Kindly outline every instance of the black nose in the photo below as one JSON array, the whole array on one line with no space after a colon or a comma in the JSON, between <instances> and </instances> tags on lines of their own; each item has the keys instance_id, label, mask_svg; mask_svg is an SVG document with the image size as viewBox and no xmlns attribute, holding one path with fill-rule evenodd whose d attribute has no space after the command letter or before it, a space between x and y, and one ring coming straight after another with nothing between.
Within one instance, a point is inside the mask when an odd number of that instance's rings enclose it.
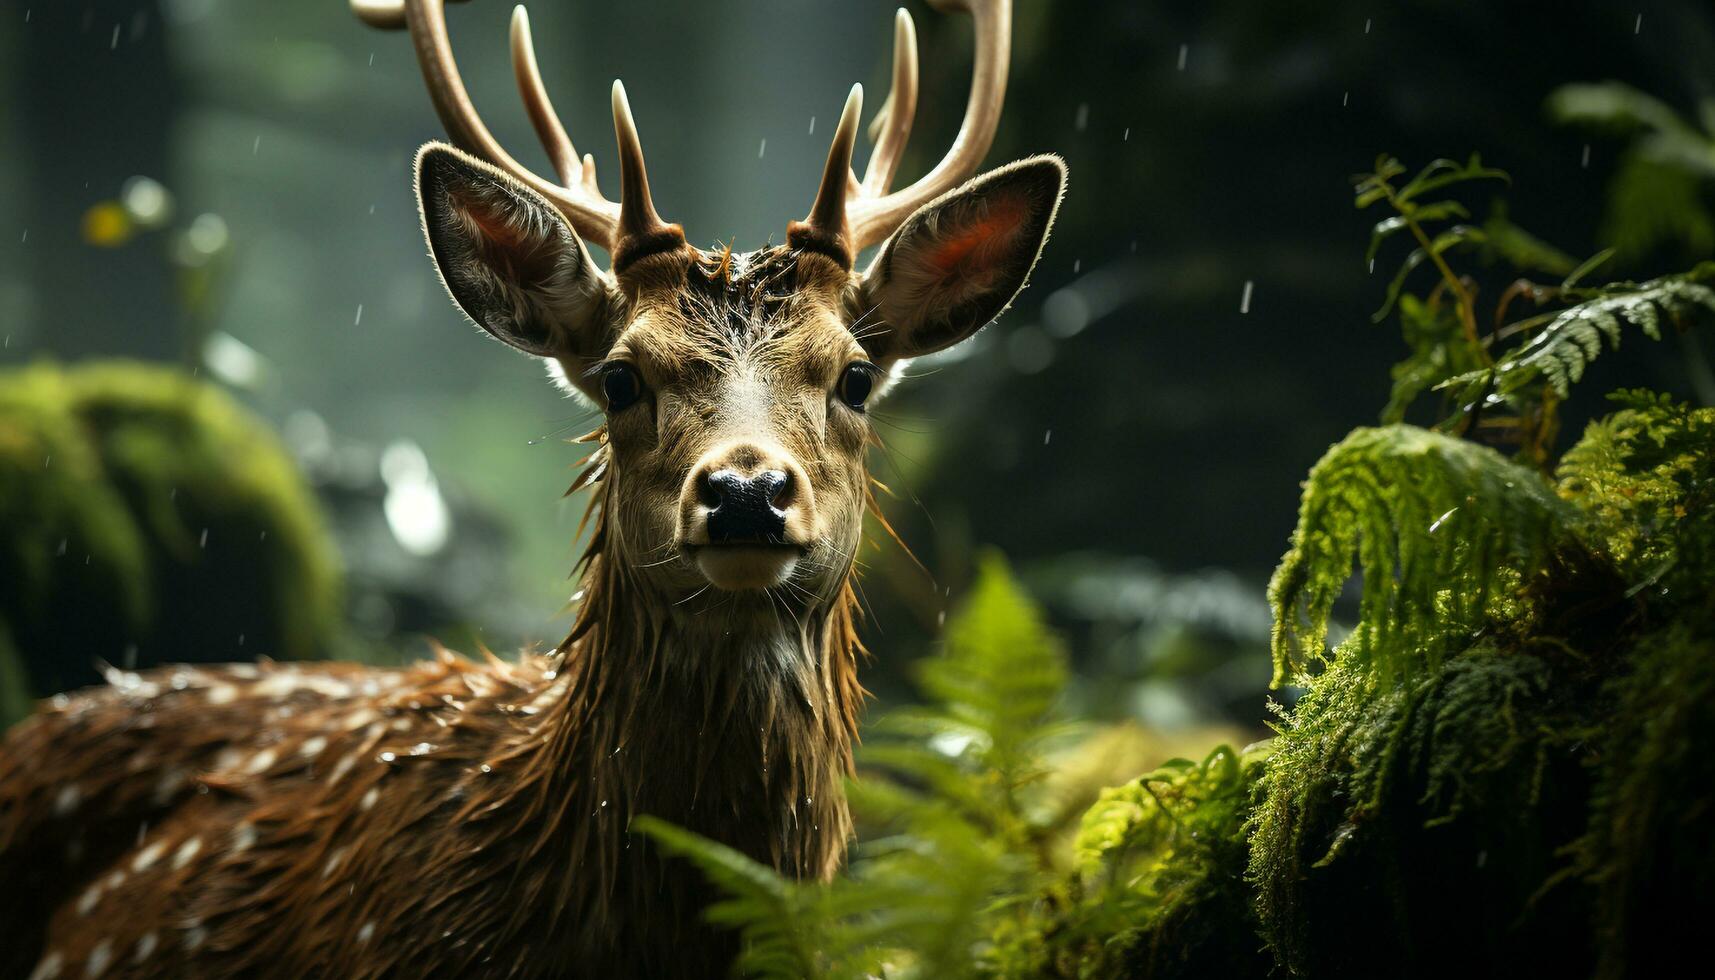
<instances>
[{"instance_id":1,"label":"black nose","mask_svg":"<svg viewBox=\"0 0 1715 980\"><path fill-rule=\"evenodd\" d=\"M790 479L788 473L777 470L766 470L749 477L730 469L721 469L706 475L703 488L704 502L712 507L707 518L710 543L784 543L786 513L774 505L788 488Z\"/></svg>"}]
</instances>

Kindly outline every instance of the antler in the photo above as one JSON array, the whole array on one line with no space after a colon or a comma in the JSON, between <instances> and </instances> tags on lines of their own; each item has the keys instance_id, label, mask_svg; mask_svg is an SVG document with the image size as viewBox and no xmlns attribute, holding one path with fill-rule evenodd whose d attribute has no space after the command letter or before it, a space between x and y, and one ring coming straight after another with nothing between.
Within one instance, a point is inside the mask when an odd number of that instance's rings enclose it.
<instances>
[{"instance_id":1,"label":"antler","mask_svg":"<svg viewBox=\"0 0 1715 980\"><path fill-rule=\"evenodd\" d=\"M945 156L930 172L906 188L888 193L913 122L916 104L918 71L914 25L903 7L897 12L892 90L869 130L876 146L862 182L848 169L837 175L831 161L842 153L840 142L845 127L836 133L834 149L812 215L804 224L844 234L853 254L888 237L915 210L974 174L993 141L1002 108L1009 65L1011 0L928 0L937 10L963 9L974 18L975 50L971 92L961 128ZM843 183L844 220L835 222L826 206L835 188Z\"/></svg>"},{"instance_id":2,"label":"antler","mask_svg":"<svg viewBox=\"0 0 1715 980\"><path fill-rule=\"evenodd\" d=\"M450 138L457 146L498 166L553 202L582 238L617 253L628 241L677 234L677 226L665 224L651 204L641 147L622 85L614 83L613 110L621 164L622 192L619 204L605 198L598 189L593 156L581 158L553 109L538 68L526 10L521 4L515 8L511 26L511 50L514 72L529 117L559 177L559 184L541 177L509 155L480 119L463 83L452 52L445 17L445 0L349 0L353 14L371 26L388 30L409 29L432 101Z\"/></svg>"}]
</instances>

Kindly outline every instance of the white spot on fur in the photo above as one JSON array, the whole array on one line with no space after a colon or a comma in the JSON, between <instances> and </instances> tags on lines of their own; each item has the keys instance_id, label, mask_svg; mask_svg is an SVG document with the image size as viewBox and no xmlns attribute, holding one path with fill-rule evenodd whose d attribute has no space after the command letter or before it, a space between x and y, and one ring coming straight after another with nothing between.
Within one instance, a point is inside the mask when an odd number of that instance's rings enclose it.
<instances>
[{"instance_id":1,"label":"white spot on fur","mask_svg":"<svg viewBox=\"0 0 1715 980\"><path fill-rule=\"evenodd\" d=\"M360 929L357 935L357 943L364 944L368 943L373 936L375 931L375 922L366 922Z\"/></svg>"},{"instance_id":2,"label":"white spot on fur","mask_svg":"<svg viewBox=\"0 0 1715 980\"><path fill-rule=\"evenodd\" d=\"M277 752L272 749L265 749L253 756L243 770L250 774L261 774L272 766L277 758Z\"/></svg>"},{"instance_id":3,"label":"white spot on fur","mask_svg":"<svg viewBox=\"0 0 1715 980\"><path fill-rule=\"evenodd\" d=\"M234 685L224 684L209 689L206 695L207 702L213 705L222 705L230 703L236 699L238 691Z\"/></svg>"},{"instance_id":4,"label":"white spot on fur","mask_svg":"<svg viewBox=\"0 0 1715 980\"><path fill-rule=\"evenodd\" d=\"M75 810L81 801L81 789L77 784L73 783L62 788L56 796L53 808L56 816L66 816Z\"/></svg>"},{"instance_id":5,"label":"white spot on fur","mask_svg":"<svg viewBox=\"0 0 1715 980\"><path fill-rule=\"evenodd\" d=\"M306 740L302 745L300 751L303 756L312 758L319 755L327 746L327 738L320 736L315 736Z\"/></svg>"},{"instance_id":6,"label":"white spot on fur","mask_svg":"<svg viewBox=\"0 0 1715 980\"><path fill-rule=\"evenodd\" d=\"M159 778L153 790L153 802L158 805L164 805L170 801L172 797L183 785L188 774L184 769L175 768L164 771Z\"/></svg>"},{"instance_id":7,"label":"white spot on fur","mask_svg":"<svg viewBox=\"0 0 1715 980\"><path fill-rule=\"evenodd\" d=\"M55 951L47 954L38 964L34 971L29 975L29 980L53 980L61 975L63 964L63 955Z\"/></svg>"},{"instance_id":8,"label":"white spot on fur","mask_svg":"<svg viewBox=\"0 0 1715 980\"><path fill-rule=\"evenodd\" d=\"M324 868L322 876L325 879L331 877L345 855L345 848L338 848L330 856Z\"/></svg>"},{"instance_id":9,"label":"white spot on fur","mask_svg":"<svg viewBox=\"0 0 1715 980\"><path fill-rule=\"evenodd\" d=\"M172 863L174 869L182 869L188 865L201 850L202 844L200 837L192 837L181 845L175 854Z\"/></svg>"},{"instance_id":10,"label":"white spot on fur","mask_svg":"<svg viewBox=\"0 0 1715 980\"><path fill-rule=\"evenodd\" d=\"M233 833L233 842L231 846L231 853L236 854L245 852L256 843L258 835L254 825L247 822L235 826Z\"/></svg>"},{"instance_id":11,"label":"white spot on fur","mask_svg":"<svg viewBox=\"0 0 1715 980\"><path fill-rule=\"evenodd\" d=\"M347 730L355 730L370 724L380 718L374 711L367 709L362 709L348 715L344 720L344 725Z\"/></svg>"},{"instance_id":12,"label":"white spot on fur","mask_svg":"<svg viewBox=\"0 0 1715 980\"><path fill-rule=\"evenodd\" d=\"M331 784L338 781L351 770L358 760L359 753L353 752L340 760L329 774L328 781Z\"/></svg>"},{"instance_id":13,"label":"white spot on fur","mask_svg":"<svg viewBox=\"0 0 1715 980\"><path fill-rule=\"evenodd\" d=\"M132 863L131 870L137 873L141 873L153 865L165 852L167 845L167 841L157 841L138 854Z\"/></svg>"},{"instance_id":14,"label":"white spot on fur","mask_svg":"<svg viewBox=\"0 0 1715 980\"><path fill-rule=\"evenodd\" d=\"M89 915L99 902L102 894L102 885L98 882L87 889L81 896L76 907L79 914L85 916Z\"/></svg>"},{"instance_id":15,"label":"white spot on fur","mask_svg":"<svg viewBox=\"0 0 1715 980\"><path fill-rule=\"evenodd\" d=\"M112 959L112 940L104 939L93 948L86 962L84 976L90 978L97 977L105 972Z\"/></svg>"},{"instance_id":16,"label":"white spot on fur","mask_svg":"<svg viewBox=\"0 0 1715 980\"><path fill-rule=\"evenodd\" d=\"M153 954L158 944L158 933L150 931L138 939L133 956L133 963L141 963Z\"/></svg>"},{"instance_id":17,"label":"white spot on fur","mask_svg":"<svg viewBox=\"0 0 1715 980\"><path fill-rule=\"evenodd\" d=\"M360 802L360 810L367 811L373 808L379 798L379 787L372 787L364 796Z\"/></svg>"},{"instance_id":18,"label":"white spot on fur","mask_svg":"<svg viewBox=\"0 0 1715 980\"><path fill-rule=\"evenodd\" d=\"M194 952L207 942L208 936L207 930L201 925L200 920L192 920L192 924L186 929L182 940L183 948L187 951Z\"/></svg>"}]
</instances>

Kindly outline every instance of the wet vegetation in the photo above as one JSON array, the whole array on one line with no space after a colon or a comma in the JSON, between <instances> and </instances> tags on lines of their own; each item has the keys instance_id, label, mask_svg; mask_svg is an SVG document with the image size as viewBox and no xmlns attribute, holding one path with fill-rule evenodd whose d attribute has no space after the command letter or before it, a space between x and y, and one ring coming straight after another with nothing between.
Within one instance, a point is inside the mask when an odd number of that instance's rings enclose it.
<instances>
[{"instance_id":1,"label":"wet vegetation","mask_svg":"<svg viewBox=\"0 0 1715 980\"><path fill-rule=\"evenodd\" d=\"M341 574L333 540L297 466L268 428L221 390L171 369L116 362L65 369L48 364L0 372L0 582L0 724L15 719L34 698L98 682L98 663L129 668L166 663L325 656L341 651Z\"/></svg>"},{"instance_id":2,"label":"wet vegetation","mask_svg":"<svg viewBox=\"0 0 1715 980\"><path fill-rule=\"evenodd\" d=\"M900 533L958 598L936 630L946 592L892 546L865 551L879 695L850 792L859 823L848 870L827 886L792 881L667 824L638 825L644 839L698 864L724 891L707 915L745 936L738 976L843 977L1657 976L1678 969L1715 884L1715 413L1706 328L1715 320L1711 112L1682 110L1623 82L1565 86L1546 100L1553 127L1538 126L1542 78L1626 76L1685 93L1700 83L1706 11L1693 3L1652 8L1641 44L1629 10L1560 12L1553 44L1537 14L1517 6L1328 3L1315 11L1022 2L1008 125L994 160L1051 148L1069 157L1074 190L1034 287L962 360L933 365L959 383L903 391L876 415ZM111 43L81 9L39 8L1 38L32 77L82 76L21 100L20 154L39 157L7 207L4 357L181 354L190 370L52 363L0 372L0 726L36 698L97 680L97 660L123 665L360 653L416 630L509 650L573 589L558 574L575 551L573 500L550 528L542 509L565 462L552 445L590 422L454 324L424 267L401 164L434 125L400 45L373 45L352 28L341 4L196 15L215 27L162 91L129 82L172 74L159 16ZM679 130L683 160L730 139L755 142L728 114L682 99L664 42L648 61L607 64L587 76L626 75ZM143 170L182 190L186 233L113 223L122 182ZM751 115L777 66L738 39L702 46L720 53L718 94ZM623 5L567 17L563 84L614 57L597 27L629 24ZM445 494L446 544L404 549L382 500ZM928 91L955 92L969 38L922 15ZM1415 164L1451 146L1486 150L1417 167L1383 155L1352 182L1368 242L1333 219L1338 175L1392 146ZM713 170L690 204L746 193L720 220L774 221L780 200ZM924 104L924 147L956 124L958 105ZM1261 587L1308 465L1290 542L1266 593ZM810 81L774 95L809 117L823 99ZM97 49L101 60L56 51L44 23ZM388 79L378 102L322 78ZM118 3L175 19L209 4ZM775 225L693 227L759 241ZM174 174L166 134L192 132ZM1398 336L1405 354L1386 372L1378 354ZM792 153L782 131L757 170ZM35 300L20 304L15 271L27 268ZM1375 423L1334 438L1377 403Z\"/></svg>"},{"instance_id":3,"label":"wet vegetation","mask_svg":"<svg viewBox=\"0 0 1715 980\"><path fill-rule=\"evenodd\" d=\"M1057 710L1066 680L1063 652L1027 596L992 559L918 678L926 707L889 713L865 748L851 796L864 833L846 876L829 886L788 882L728 849L659 823L642 828L663 846L701 865L730 895L708 915L745 933L740 975L775 977L1364 977L1378 975L1647 976L1695 947L1692 923L1665 910L1692 907L1715 876L1715 784L1707 761L1715 724L1715 412L1641 389L1613 392L1609 411L1556 459L1560 406L1591 362L1632 334L1657 340L1715 319L1707 269L1645 281L1583 285L1613 254L1576 262L1510 222L1500 205L1479 225L1452 192L1507 176L1479 162L1436 161L1414 175L1386 156L1356 181L1358 207L1386 204L1371 245L1372 260L1396 235L1411 242L1377 318L1396 317L1409 347L1380 427L1354 430L1309 471L1290 545L1270 585L1275 686L1299 696L1279 713L1273 736L1242 749L1220 744L1107 789L1071 824L1046 775L1081 739ZM1494 310L1478 309L1481 289L1503 281ZM1355 619L1342 627L1335 616L1355 590ZM1428 411L1426 427L1402 420Z\"/></svg>"}]
</instances>

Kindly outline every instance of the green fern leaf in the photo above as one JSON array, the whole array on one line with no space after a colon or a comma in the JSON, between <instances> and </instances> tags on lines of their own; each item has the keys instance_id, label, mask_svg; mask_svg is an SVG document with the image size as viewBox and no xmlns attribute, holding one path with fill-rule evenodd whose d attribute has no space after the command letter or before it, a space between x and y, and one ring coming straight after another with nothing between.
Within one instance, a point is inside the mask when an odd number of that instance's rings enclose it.
<instances>
[{"instance_id":1,"label":"green fern leaf","mask_svg":"<svg viewBox=\"0 0 1715 980\"><path fill-rule=\"evenodd\" d=\"M1323 456L1310 473L1290 547L1270 583L1269 595L1276 619L1273 641L1276 684L1299 678L1311 663L1328 661L1326 645L1334 604L1346 587L1356 559L1362 578L1359 620L1345 648L1374 663L1380 676L1395 674L1411 659L1439 660L1452 641L1488 621L1519 615L1523 587L1542 572L1579 519L1577 510L1557 496L1542 476L1486 448L1409 425L1357 430Z\"/></svg>"},{"instance_id":2,"label":"green fern leaf","mask_svg":"<svg viewBox=\"0 0 1715 980\"><path fill-rule=\"evenodd\" d=\"M1672 322L1685 323L1696 317L1715 315L1715 290L1704 284L1710 273L1702 269L1688 275L1665 277L1634 286L1605 287L1596 297L1560 312L1540 333L1493 369L1494 391L1503 396L1512 395L1543 379L1564 399L1604 348L1618 349L1626 325L1635 327L1652 340L1660 340L1663 313ZM1450 378L1437 388L1464 388L1488 378L1488 373L1472 371Z\"/></svg>"}]
</instances>

